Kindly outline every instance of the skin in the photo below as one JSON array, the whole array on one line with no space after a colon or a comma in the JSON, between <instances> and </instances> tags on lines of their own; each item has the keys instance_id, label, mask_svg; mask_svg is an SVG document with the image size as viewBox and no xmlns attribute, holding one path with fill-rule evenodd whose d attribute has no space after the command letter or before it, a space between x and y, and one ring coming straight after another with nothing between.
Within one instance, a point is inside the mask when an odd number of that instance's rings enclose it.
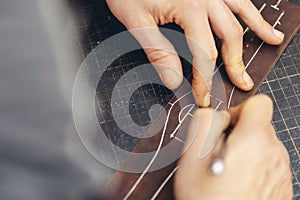
<instances>
[{"instance_id":1,"label":"skin","mask_svg":"<svg viewBox=\"0 0 300 200\"><path fill-rule=\"evenodd\" d=\"M217 113L210 109L197 110L189 132L196 130L196 136L189 139L190 146L179 161L179 168L175 175L175 181L174 188L176 199L180 200L191 199L234 200L247 199L273 200L292 199L293 194L292 185L292 176L289 163L289 157L287 151L278 139L270 122L272 117L272 104L270 99L265 96L259 95L251 98L241 105L222 113ZM246 25L268 44L275 45L282 43L284 34L274 29L266 22L250 0L131 0L107 0L108 5L112 12L126 27L142 46L150 61L167 87L174 89L180 86L183 78L180 60L173 46L163 35L159 30L158 26L173 22L181 26L184 30L189 47L193 56L193 80L192 84L196 100L201 107L208 107L210 103L209 95L213 70L218 54L213 36L214 32L221 40L223 45L221 49L226 71L232 83L242 90L248 91L253 88L254 83L247 73L242 59L243 29L233 14L236 14L244 21ZM226 143L225 170L221 176L215 176L209 173L208 169L218 146L211 151L219 135L230 123L235 126ZM227 29L223 27L225 21ZM206 137L208 132L211 137ZM210 126L212 120L214 126Z\"/></svg>"},{"instance_id":2,"label":"skin","mask_svg":"<svg viewBox=\"0 0 300 200\"><path fill-rule=\"evenodd\" d=\"M196 131L196 135L193 139L190 146L179 161L179 167L175 176L175 180L174 189L177 200L193 199L230 200L238 200L242 199L247 200L291 200L293 195L292 182L292 175L289 163L289 157L287 152L283 145L278 139L270 122L272 117L272 101L266 96L260 94L249 99L240 106L229 109L229 114L224 114L224 120L215 120L216 113L210 109L203 109L196 111L191 127L200 122ZM223 174L216 176L211 174L208 170L211 162L218 146L207 156L203 159L199 159L199 152L204 139L205 134L210 128L210 120L214 120L214 124L224 130L231 122L234 127L226 142L226 151L224 160L225 164L225 168ZM216 136L220 133L214 133Z\"/></svg>"},{"instance_id":3,"label":"skin","mask_svg":"<svg viewBox=\"0 0 300 200\"><path fill-rule=\"evenodd\" d=\"M263 18L259 12L250 0L148 0L107 0L107 3L112 12L126 27L134 36L143 47L152 47L150 48L144 48L149 60L153 65L163 81L168 88L173 89L178 88L183 79L181 63L172 44L159 31L158 26L173 22L181 26L185 33L189 47L193 56L193 80L192 85L196 100L200 106L207 107L211 104L209 94L211 87L211 81L216 59L218 54L213 36L213 32L222 40L222 54L227 74L234 85L243 90L248 91L252 89L254 84L252 80L246 71L242 58L243 29L233 14L237 14L247 25L252 30L263 40L268 44L275 45L282 43L284 37L283 33L272 28ZM224 22L226 22L226 28L224 28Z\"/></svg>"}]
</instances>

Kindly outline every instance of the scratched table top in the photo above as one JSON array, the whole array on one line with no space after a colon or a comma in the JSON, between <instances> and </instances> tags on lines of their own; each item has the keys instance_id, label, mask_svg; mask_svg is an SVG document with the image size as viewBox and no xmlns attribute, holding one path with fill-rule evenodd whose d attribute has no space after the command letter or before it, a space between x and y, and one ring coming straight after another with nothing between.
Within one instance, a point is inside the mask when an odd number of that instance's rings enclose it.
<instances>
[{"instance_id":1,"label":"scratched table top","mask_svg":"<svg viewBox=\"0 0 300 200\"><path fill-rule=\"evenodd\" d=\"M298 32L260 88L258 93L264 93L271 97L274 103L274 109L273 124L280 139L284 144L290 155L293 174L294 200L300 200L300 33ZM104 40L116 34L125 30L125 29L113 16L108 9L104 1L94 0L77 0L72 2L79 16L79 23L77 28L78 38L78 47L81 52L83 61L88 53ZM110 65L109 70L106 71L106 78L101 78L97 94L97 106L102 112L98 114L99 123L103 124L103 128L109 130L111 140L124 149L129 150L133 149L138 141L129 137L117 128L112 119L111 111L109 113L110 90L115 89L115 82L118 81L123 72L149 62L141 49L122 56ZM157 104L165 106L172 96L172 93L164 87L159 85L148 85L135 92L130 99L130 106L123 109L130 109L130 116L123 117L131 117L140 126L147 125L151 119L148 113L152 105ZM185 75L190 73L191 66L183 61ZM176 25L172 24L165 27L181 31ZM126 86L120 89L120 95L126 95ZM293 0L292 3L300 5L300 0Z\"/></svg>"}]
</instances>

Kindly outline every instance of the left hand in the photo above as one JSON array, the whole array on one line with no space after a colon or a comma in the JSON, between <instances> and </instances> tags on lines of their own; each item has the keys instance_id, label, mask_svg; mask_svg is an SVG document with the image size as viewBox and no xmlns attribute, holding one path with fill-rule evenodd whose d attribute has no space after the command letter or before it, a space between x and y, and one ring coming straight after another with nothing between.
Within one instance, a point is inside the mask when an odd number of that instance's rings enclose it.
<instances>
[{"instance_id":1,"label":"left hand","mask_svg":"<svg viewBox=\"0 0 300 200\"><path fill-rule=\"evenodd\" d=\"M112 12L126 27L131 32L141 45L159 75L166 86L170 89L175 89L181 84L183 77L181 65L179 58L173 46L163 34L159 31L158 26L172 22L174 22L181 26L184 30L190 50L193 56L193 80L192 85L195 95L197 103L204 108L210 106L210 94L213 72L218 54L213 35L213 31L222 41L222 54L226 71L232 83L242 90L248 91L252 89L254 84L252 80L246 71L242 58L243 44L243 29L233 13L238 14L251 30L252 30L263 40L268 44L277 45L283 41L284 34L274 28L264 20L262 16L250 0L107 0L107 3Z\"/></svg>"}]
</instances>

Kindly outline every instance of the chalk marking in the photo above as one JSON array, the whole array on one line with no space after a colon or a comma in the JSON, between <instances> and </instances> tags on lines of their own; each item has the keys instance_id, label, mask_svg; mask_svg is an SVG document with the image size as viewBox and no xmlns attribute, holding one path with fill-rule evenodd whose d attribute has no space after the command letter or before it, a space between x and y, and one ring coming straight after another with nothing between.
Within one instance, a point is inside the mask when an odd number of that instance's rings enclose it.
<instances>
[{"instance_id":1,"label":"chalk marking","mask_svg":"<svg viewBox=\"0 0 300 200\"><path fill-rule=\"evenodd\" d=\"M216 110L220 107L222 103L225 103L223 101L219 101L219 103L215 109Z\"/></svg>"},{"instance_id":2,"label":"chalk marking","mask_svg":"<svg viewBox=\"0 0 300 200\"><path fill-rule=\"evenodd\" d=\"M274 5L272 5L270 6L276 10L280 10L279 9L278 7L282 0L278 0L276 4Z\"/></svg>"},{"instance_id":3,"label":"chalk marking","mask_svg":"<svg viewBox=\"0 0 300 200\"><path fill-rule=\"evenodd\" d=\"M155 199L158 195L169 180L174 174L178 168L180 166L177 166L169 175L164 181L155 193L151 199L151 200L155 200ZM247 64L246 68L247 68L254 58L262 46L263 46L264 42L262 42L262 43L252 57ZM273 28L277 25L279 24L280 26L280 19L283 17L284 13L283 11L273 26ZM234 86L231 92L228 105L228 109L230 106L230 105L235 88L235 86ZM266 5L266 3L265 3L260 10L263 10ZM217 72L221 66L220 66L216 69ZM246 28L245 32L248 31ZM222 102L220 99L219 101L222 103ZM220 64L222 65L224 63ZM215 71L214 74L216 73Z\"/></svg>"},{"instance_id":4,"label":"chalk marking","mask_svg":"<svg viewBox=\"0 0 300 200\"><path fill-rule=\"evenodd\" d=\"M265 42L263 41L258 48L251 58L247 64L245 68L246 69L248 68L250 64L258 53L259 51L262 47ZM277 24L278 25L279 24L280 26L280 21L284 14L284 12L282 12L272 27L275 28ZM235 90L236 86L234 86L232 90L229 98L228 105L227 107L229 108L232 100L233 94Z\"/></svg>"},{"instance_id":5,"label":"chalk marking","mask_svg":"<svg viewBox=\"0 0 300 200\"><path fill-rule=\"evenodd\" d=\"M222 66L223 66L224 62L222 62L216 69L213 74L214 76L215 74L216 73L217 73ZM266 6L266 4L265 2L259 10L260 13L263 11ZM249 27L246 27L246 28L243 33L244 36L249 30Z\"/></svg>"},{"instance_id":6,"label":"chalk marking","mask_svg":"<svg viewBox=\"0 0 300 200\"><path fill-rule=\"evenodd\" d=\"M184 144L185 144L185 141L184 141L179 138L175 136L174 135L174 139Z\"/></svg>"},{"instance_id":7,"label":"chalk marking","mask_svg":"<svg viewBox=\"0 0 300 200\"><path fill-rule=\"evenodd\" d=\"M182 123L186 118L192 110L194 108L195 104L190 104L184 107L183 108L179 113L178 120L179 122L174 131L170 134L170 138L173 138L177 132L177 131L180 127ZM181 115L183 111L187 108L190 107L188 111L184 116L181 120Z\"/></svg>"},{"instance_id":8,"label":"chalk marking","mask_svg":"<svg viewBox=\"0 0 300 200\"><path fill-rule=\"evenodd\" d=\"M154 156L149 163L139 178L124 198L124 200L127 200L129 197L133 192L153 163L157 156L162 145L167 125L170 115L170 113L173 107L176 103L177 102L189 94L191 92L188 92L180 98L173 103L168 102L171 106L171 107L168 112L166 123L165 123L162 136L157 150ZM171 178L178 168L178 165L169 175L164 181L155 193L151 199L152 200L154 200L158 195L169 180ZM254 58L261 48L263 46L264 42L263 41L252 57L245 68L247 69L247 68ZM273 26L273 28L278 24L280 24L279 20L281 19L284 14L284 11L279 17ZM235 89L235 85L231 92L230 99L229 97L228 109L230 106L231 100ZM213 74L214 75L220 68L224 63L222 62L217 68ZM260 8L259 12L262 12L266 5L266 3L265 2L261 8ZM248 26L243 33L243 34L247 33L249 30ZM182 121L189 115L193 116L189 113L190 114L185 115ZM178 138L174 136L173 137L177 140L184 142ZM222 101L221 100L216 109L221 105ZM176 130L180 127L178 126L177 126L175 130ZM280 0L279 1L278 6L281 1L282 0ZM174 132L174 130L172 134L176 133ZM191 109L194 107L193 105Z\"/></svg>"},{"instance_id":9,"label":"chalk marking","mask_svg":"<svg viewBox=\"0 0 300 200\"><path fill-rule=\"evenodd\" d=\"M151 200L155 200L161 191L164 187L174 174L177 170L179 166L178 166L173 169L173 170L164 181L160 186L153 196L152 196Z\"/></svg>"},{"instance_id":10,"label":"chalk marking","mask_svg":"<svg viewBox=\"0 0 300 200\"><path fill-rule=\"evenodd\" d=\"M186 96L192 92L190 91L188 92L178 99L173 103L169 103L171 106L169 110L167 115L167 119L164 125L163 132L161 137L160 142L156 151L153 157L145 169L137 180L132 187L128 192L123 199L123 200L127 200L132 194L145 175L150 168L154 161L158 155L159 152L162 146L164 138L166 131L167 126L170 116L171 111L172 109L175 104Z\"/></svg>"}]
</instances>

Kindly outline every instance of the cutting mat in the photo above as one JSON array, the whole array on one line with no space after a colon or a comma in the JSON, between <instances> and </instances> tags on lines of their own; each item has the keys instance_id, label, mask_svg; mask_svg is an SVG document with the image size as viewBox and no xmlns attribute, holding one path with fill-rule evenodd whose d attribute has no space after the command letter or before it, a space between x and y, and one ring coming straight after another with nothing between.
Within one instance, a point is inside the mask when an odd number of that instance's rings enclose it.
<instances>
[{"instance_id":1,"label":"cutting mat","mask_svg":"<svg viewBox=\"0 0 300 200\"><path fill-rule=\"evenodd\" d=\"M264 93L271 97L274 103L274 113L272 122L276 130L278 136L289 152L293 174L293 180L295 199L300 199L300 124L300 33L298 33L286 50L259 90L259 93Z\"/></svg>"},{"instance_id":2,"label":"cutting mat","mask_svg":"<svg viewBox=\"0 0 300 200\"><path fill-rule=\"evenodd\" d=\"M264 93L268 95L273 99L274 105L274 110L273 123L276 129L278 136L289 151L293 173L294 199L300 199L300 96L300 33L298 33L292 41L259 90L259 93ZM83 1L76 0L72 2L79 15L79 23L77 31L78 35L78 47L81 51L83 61L86 55L100 43L111 36L125 30L125 29L113 16L108 10L104 1L95 0ZM148 62L146 57L142 50L138 50L127 54L112 63L101 83L97 93L97 104L98 116L99 122L103 128L110 132L109 136L113 143L117 144L122 148L130 151L139 141L135 138L130 137L117 128L112 119L112 115L109 111L110 101L110 93L114 86L116 81L127 71L135 67ZM136 123L142 126L148 124L151 120L148 112L152 105L157 104L166 105L172 96L172 92L161 86L152 84L153 85L147 85L142 89L135 92L131 99L130 115ZM190 73L190 65L182 59L186 75ZM126 95L126 88L120 88L120 96ZM166 27L181 31L177 26L171 24ZM299 0L291 2L300 5ZM146 72L151 76L151 71Z\"/></svg>"}]
</instances>

